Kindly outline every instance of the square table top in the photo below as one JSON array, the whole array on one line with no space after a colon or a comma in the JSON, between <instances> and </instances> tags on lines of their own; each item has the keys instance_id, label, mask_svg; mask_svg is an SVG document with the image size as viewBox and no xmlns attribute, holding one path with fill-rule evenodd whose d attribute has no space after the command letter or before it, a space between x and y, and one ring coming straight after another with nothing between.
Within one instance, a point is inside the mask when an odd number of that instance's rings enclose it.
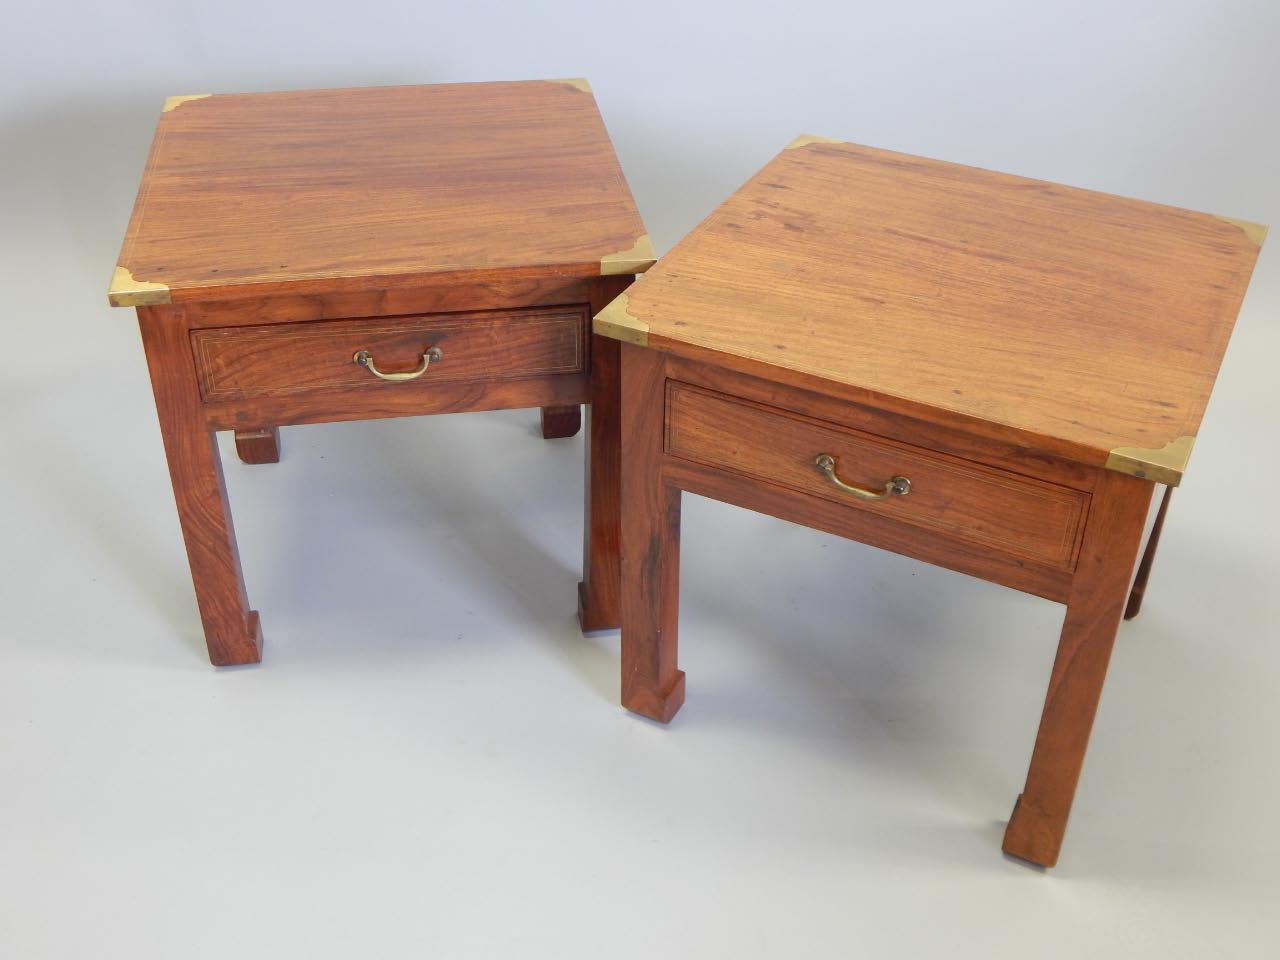
<instances>
[{"instance_id":1,"label":"square table top","mask_svg":"<svg viewBox=\"0 0 1280 960\"><path fill-rule=\"evenodd\" d=\"M424 276L476 271L513 280L642 272L653 262L653 252L587 81L572 79L171 97L164 104L108 296L112 305L123 306L287 293L356 292L410 284Z\"/></svg>"},{"instance_id":2,"label":"square table top","mask_svg":"<svg viewBox=\"0 0 1280 960\"><path fill-rule=\"evenodd\" d=\"M782 151L596 318L597 332L1091 464L1175 485L1180 480L1266 230L1255 224L805 135Z\"/></svg>"}]
</instances>

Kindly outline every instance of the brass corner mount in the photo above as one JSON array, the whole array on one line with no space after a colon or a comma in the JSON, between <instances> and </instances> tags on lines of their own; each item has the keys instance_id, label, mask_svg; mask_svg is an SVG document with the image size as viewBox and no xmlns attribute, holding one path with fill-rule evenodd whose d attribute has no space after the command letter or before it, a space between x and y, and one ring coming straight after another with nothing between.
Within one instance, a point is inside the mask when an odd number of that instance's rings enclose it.
<instances>
[{"instance_id":1,"label":"brass corner mount","mask_svg":"<svg viewBox=\"0 0 1280 960\"><path fill-rule=\"evenodd\" d=\"M122 266L117 266L113 273L108 291L108 303L114 307L135 307L170 303L170 289L166 284L146 281L136 280L128 269Z\"/></svg>"},{"instance_id":2,"label":"brass corner mount","mask_svg":"<svg viewBox=\"0 0 1280 960\"><path fill-rule=\"evenodd\" d=\"M648 325L633 316L629 311L629 298L626 292L619 295L594 316L593 330L596 334L627 343L643 346L648 344Z\"/></svg>"},{"instance_id":3,"label":"brass corner mount","mask_svg":"<svg viewBox=\"0 0 1280 960\"><path fill-rule=\"evenodd\" d=\"M567 85L588 94L592 93L590 85L586 78L579 77L577 78L555 78L549 79L545 82L561 84Z\"/></svg>"},{"instance_id":4,"label":"brass corner mount","mask_svg":"<svg viewBox=\"0 0 1280 960\"><path fill-rule=\"evenodd\" d=\"M790 150L799 148L811 144L833 144L845 142L838 139L809 134L801 134L784 147L784 150Z\"/></svg>"},{"instance_id":5,"label":"brass corner mount","mask_svg":"<svg viewBox=\"0 0 1280 960\"><path fill-rule=\"evenodd\" d=\"M1105 464L1106 468L1170 486L1179 486L1195 441L1193 434L1176 438L1160 448L1118 447L1111 450Z\"/></svg>"},{"instance_id":6,"label":"brass corner mount","mask_svg":"<svg viewBox=\"0 0 1280 960\"><path fill-rule=\"evenodd\" d=\"M212 94L205 93L201 94L172 96L166 98L161 112L164 113L170 112L182 104L191 101L203 99L212 96Z\"/></svg>"},{"instance_id":7,"label":"brass corner mount","mask_svg":"<svg viewBox=\"0 0 1280 960\"><path fill-rule=\"evenodd\" d=\"M600 272L601 276L640 273L646 271L656 262L656 256L648 233L638 237L631 248L606 255L600 259Z\"/></svg>"},{"instance_id":8,"label":"brass corner mount","mask_svg":"<svg viewBox=\"0 0 1280 960\"><path fill-rule=\"evenodd\" d=\"M1263 244L1268 232L1268 226L1261 224L1215 214L1216 219L1232 225L1240 229L1252 244L1260 248Z\"/></svg>"}]
</instances>

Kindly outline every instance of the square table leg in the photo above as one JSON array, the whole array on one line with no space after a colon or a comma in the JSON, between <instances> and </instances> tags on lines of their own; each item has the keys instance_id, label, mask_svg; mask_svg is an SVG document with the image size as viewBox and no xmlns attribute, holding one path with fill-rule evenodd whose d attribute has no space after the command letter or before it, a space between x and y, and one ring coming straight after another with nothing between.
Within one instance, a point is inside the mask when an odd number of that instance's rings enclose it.
<instances>
[{"instance_id":1,"label":"square table leg","mask_svg":"<svg viewBox=\"0 0 1280 960\"><path fill-rule=\"evenodd\" d=\"M249 610L215 436L209 429L203 415L186 326L179 310L161 307L139 307L138 315L178 512L211 663L218 665L251 663L261 660L262 638L257 611Z\"/></svg>"},{"instance_id":2,"label":"square table leg","mask_svg":"<svg viewBox=\"0 0 1280 960\"><path fill-rule=\"evenodd\" d=\"M1125 606L1154 484L1116 472L1104 471L1094 492L1036 741L1024 789L1015 806L1002 843L1006 853L1049 868L1057 861L1113 645Z\"/></svg>"},{"instance_id":3,"label":"square table leg","mask_svg":"<svg viewBox=\"0 0 1280 960\"><path fill-rule=\"evenodd\" d=\"M541 408L540 415L541 434L544 439L561 439L573 437L579 432L581 425L581 408L578 404L570 406L551 406Z\"/></svg>"},{"instance_id":4,"label":"square table leg","mask_svg":"<svg viewBox=\"0 0 1280 960\"><path fill-rule=\"evenodd\" d=\"M670 721L685 700L685 674L677 668L677 632L679 597L680 490L665 480L662 469L665 410L665 357L660 353L628 344L621 344L622 444L626 451L621 480L621 497L627 508L622 517L622 582L628 586L622 597L621 676L622 704L628 709L663 723Z\"/></svg>"},{"instance_id":5,"label":"square table leg","mask_svg":"<svg viewBox=\"0 0 1280 960\"><path fill-rule=\"evenodd\" d=\"M582 631L616 629L621 621L620 604L621 576L620 563L620 377L618 340L590 334L590 401L586 412L585 497L583 581L579 585L578 612ZM590 295L591 314L598 313L633 281L631 274L598 278L593 284Z\"/></svg>"},{"instance_id":6,"label":"square table leg","mask_svg":"<svg viewBox=\"0 0 1280 960\"><path fill-rule=\"evenodd\" d=\"M247 464L257 464L278 463L280 458L279 431L275 426L254 430L235 430L235 446L240 460Z\"/></svg>"}]
</instances>

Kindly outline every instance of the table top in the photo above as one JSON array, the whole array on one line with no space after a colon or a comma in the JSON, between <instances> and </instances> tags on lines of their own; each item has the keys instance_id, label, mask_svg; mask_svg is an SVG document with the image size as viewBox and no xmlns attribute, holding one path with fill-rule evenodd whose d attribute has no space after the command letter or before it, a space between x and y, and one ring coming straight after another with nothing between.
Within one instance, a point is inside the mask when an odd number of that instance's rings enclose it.
<instances>
[{"instance_id":1,"label":"table top","mask_svg":"<svg viewBox=\"0 0 1280 960\"><path fill-rule=\"evenodd\" d=\"M956 427L1071 459L1175 485L1181 478L1266 229L1255 224L805 135L782 151L598 316L596 332Z\"/></svg>"},{"instance_id":2,"label":"table top","mask_svg":"<svg viewBox=\"0 0 1280 960\"><path fill-rule=\"evenodd\" d=\"M631 273L645 270L654 260L651 246L587 82L575 79L172 97L164 105L112 283L109 301L118 306L278 294L377 290L411 284L425 275L478 271L512 280Z\"/></svg>"}]
</instances>

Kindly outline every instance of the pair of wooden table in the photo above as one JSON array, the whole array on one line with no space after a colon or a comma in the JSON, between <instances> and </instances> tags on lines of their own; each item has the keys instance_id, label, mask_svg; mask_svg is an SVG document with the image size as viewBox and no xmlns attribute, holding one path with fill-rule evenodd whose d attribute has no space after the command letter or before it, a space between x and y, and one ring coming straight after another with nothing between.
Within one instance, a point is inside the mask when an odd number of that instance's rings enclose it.
<instances>
[{"instance_id":1,"label":"pair of wooden table","mask_svg":"<svg viewBox=\"0 0 1280 960\"><path fill-rule=\"evenodd\" d=\"M1134 613L1156 538L1131 589L1153 486L1179 483L1264 233L1247 223L810 137L794 141L649 271L654 255L585 80L171 98L165 105L114 279L110 302L137 307L198 603L213 663L249 663L261 658L261 627L245 596L213 433L235 429L239 454L250 463L276 460L279 425L513 407L542 407L544 436L576 433L579 404L589 404L582 628L622 627L622 699L628 709L667 722L685 698L676 658L680 491L688 490L896 551L1066 604L1064 625L1026 785L1007 828L1004 850L1042 865L1056 862L1109 656L1127 599Z\"/></svg>"}]
</instances>

